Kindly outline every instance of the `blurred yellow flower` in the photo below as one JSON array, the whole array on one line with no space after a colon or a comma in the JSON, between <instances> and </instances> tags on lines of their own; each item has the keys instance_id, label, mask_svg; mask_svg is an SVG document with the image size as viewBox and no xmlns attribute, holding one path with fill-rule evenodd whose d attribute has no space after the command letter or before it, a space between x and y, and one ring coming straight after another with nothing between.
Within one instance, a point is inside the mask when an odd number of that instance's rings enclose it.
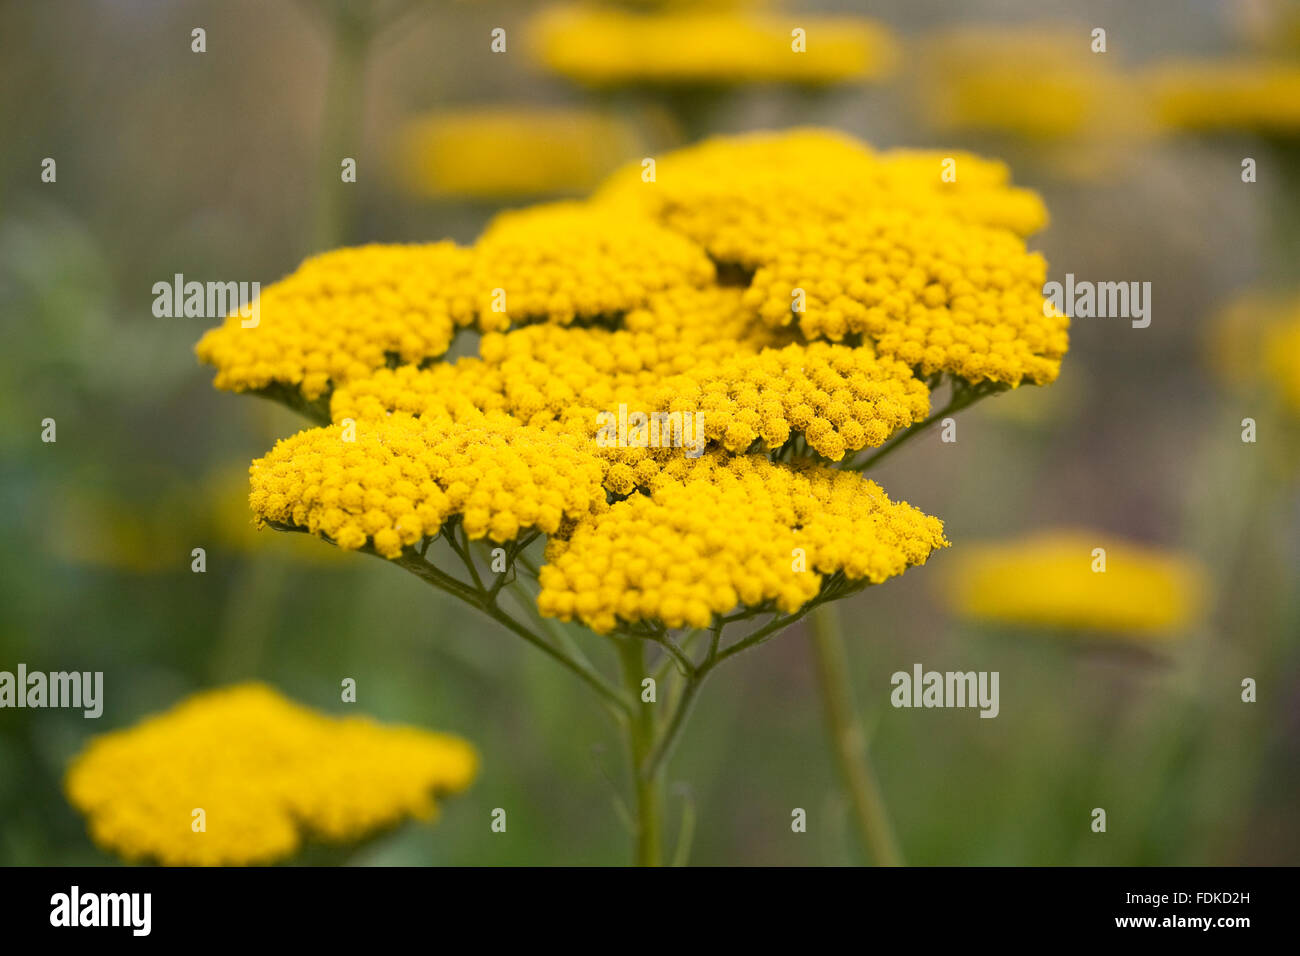
<instances>
[{"instance_id":1,"label":"blurred yellow flower","mask_svg":"<svg viewBox=\"0 0 1300 956\"><path fill-rule=\"evenodd\" d=\"M979 27L948 31L931 36L921 44L922 94L926 117L942 130L993 130L1033 140L1057 140L1099 136L1118 137L1131 135L1140 125L1131 83L1110 66L1112 54L1093 54L1089 29L1056 24L1013 28Z\"/></svg>"},{"instance_id":2,"label":"blurred yellow flower","mask_svg":"<svg viewBox=\"0 0 1300 956\"><path fill-rule=\"evenodd\" d=\"M1300 131L1300 64L1282 61L1224 60L1183 60L1160 64L1147 71L1143 78L1152 101L1156 121L1166 130L1197 132L1208 132L1228 130L1290 136Z\"/></svg>"},{"instance_id":3,"label":"blurred yellow flower","mask_svg":"<svg viewBox=\"0 0 1300 956\"><path fill-rule=\"evenodd\" d=\"M1259 389L1274 396L1280 405L1294 416L1300 417L1300 295L1275 293L1249 292L1225 306L1210 325L1207 340L1207 357L1212 370L1225 385L1239 389Z\"/></svg>"},{"instance_id":4,"label":"blurred yellow flower","mask_svg":"<svg viewBox=\"0 0 1300 956\"><path fill-rule=\"evenodd\" d=\"M1289 322L1273 325L1265 333L1263 345L1263 372L1291 413L1300 417L1300 314L1293 314Z\"/></svg>"},{"instance_id":5,"label":"blurred yellow flower","mask_svg":"<svg viewBox=\"0 0 1300 956\"><path fill-rule=\"evenodd\" d=\"M1055 530L1008 542L965 545L956 552L947 580L950 598L956 613L965 618L1038 629L1056 629L1151 639L1173 639L1184 635L1200 616L1207 579L1202 566L1190 556L1122 541L1103 533L1084 530Z\"/></svg>"},{"instance_id":6,"label":"blurred yellow flower","mask_svg":"<svg viewBox=\"0 0 1300 956\"><path fill-rule=\"evenodd\" d=\"M646 13L578 4L546 8L531 24L530 37L535 56L548 69L581 84L597 87L636 85L668 85L729 86L763 82L814 85L880 79L892 72L897 58L894 40L884 26L861 18L707 9L676 10ZM802 31L804 47L800 52L797 31Z\"/></svg>"},{"instance_id":7,"label":"blurred yellow flower","mask_svg":"<svg viewBox=\"0 0 1300 956\"><path fill-rule=\"evenodd\" d=\"M146 859L169 865L230 865L270 863L293 855L307 837L331 843L350 843L409 818L432 819L437 811L435 796L463 791L476 775L477 757L471 746L459 738L401 726L384 726L367 717L329 717L293 703L265 685L250 683L196 694L163 714L146 719L134 727L94 738L73 762L64 783L71 803L87 816L95 843L131 861Z\"/></svg>"},{"instance_id":8,"label":"blurred yellow flower","mask_svg":"<svg viewBox=\"0 0 1300 956\"><path fill-rule=\"evenodd\" d=\"M498 107L481 109L440 112L412 120L401 133L399 150L403 181L410 191L428 197L466 197L480 199L514 199L586 192L617 165L645 151L636 128L614 116L593 110L528 107Z\"/></svg>"}]
</instances>

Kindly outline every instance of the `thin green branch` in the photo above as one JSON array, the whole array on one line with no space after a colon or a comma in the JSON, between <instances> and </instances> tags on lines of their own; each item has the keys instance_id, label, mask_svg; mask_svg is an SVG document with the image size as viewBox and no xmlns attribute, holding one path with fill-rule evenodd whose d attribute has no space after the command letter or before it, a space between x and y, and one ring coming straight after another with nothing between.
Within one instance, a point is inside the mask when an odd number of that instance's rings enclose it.
<instances>
[{"instance_id":1,"label":"thin green branch","mask_svg":"<svg viewBox=\"0 0 1300 956\"><path fill-rule=\"evenodd\" d=\"M818 608L811 618L811 641L821 689L828 730L835 759L849 796L859 834L868 853L880 865L893 866L902 864L902 857L878 782L867 753L867 744L854 705L839 617L833 604Z\"/></svg>"}]
</instances>

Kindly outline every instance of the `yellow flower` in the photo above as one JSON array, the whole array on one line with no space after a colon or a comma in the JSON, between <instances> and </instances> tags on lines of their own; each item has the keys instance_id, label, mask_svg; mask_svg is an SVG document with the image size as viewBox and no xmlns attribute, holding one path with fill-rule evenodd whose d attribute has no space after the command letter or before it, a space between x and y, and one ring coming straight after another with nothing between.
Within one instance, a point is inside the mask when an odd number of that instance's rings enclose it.
<instances>
[{"instance_id":1,"label":"yellow flower","mask_svg":"<svg viewBox=\"0 0 1300 956\"><path fill-rule=\"evenodd\" d=\"M530 38L535 57L548 69L581 84L598 87L633 85L736 85L767 82L814 85L881 79L892 71L897 58L894 41L883 26L860 18L770 14L744 11L698 10L643 13L581 5L558 5L543 11L530 25ZM796 53L795 29L804 30L805 50Z\"/></svg>"},{"instance_id":2,"label":"yellow flower","mask_svg":"<svg viewBox=\"0 0 1300 956\"><path fill-rule=\"evenodd\" d=\"M544 196L588 191L617 165L644 151L637 130L613 116L591 110L497 107L488 109L441 112L412 120L402 132L400 149L405 183L413 193L434 197L467 197L487 199Z\"/></svg>"},{"instance_id":3,"label":"yellow flower","mask_svg":"<svg viewBox=\"0 0 1300 956\"><path fill-rule=\"evenodd\" d=\"M1068 344L1068 318L1044 308L1045 261L1027 250L1021 235L1040 227L1046 219L1039 199L1007 185L1005 166L970 156L910 151L877 155L847 136L800 129L789 134L761 134L714 140L664 157L653 189L635 181L631 170L616 173L596 197L597 203L645 212L700 243L715 260L755 271L742 301L767 321L780 326L796 320L805 338L866 338L881 356L901 361L927 375L942 371L973 382L1048 384L1055 379ZM956 161L957 182L944 183L945 159Z\"/></svg>"},{"instance_id":4,"label":"yellow flower","mask_svg":"<svg viewBox=\"0 0 1300 956\"><path fill-rule=\"evenodd\" d=\"M1032 140L1049 142L1123 138L1130 141L1146 124L1133 80L1110 67L1115 53L1093 53L1090 29L1057 25L1038 25L1018 28L983 27L948 30L926 39L920 47L922 78L920 89L924 113L937 128L947 131L993 130Z\"/></svg>"},{"instance_id":5,"label":"yellow flower","mask_svg":"<svg viewBox=\"0 0 1300 956\"><path fill-rule=\"evenodd\" d=\"M675 458L655 480L651 495L636 494L579 523L569 539L551 539L540 577L539 611L566 620L577 618L597 632L609 632L620 622L659 621L670 628L707 626L714 615L769 603L789 614L817 595L823 576L841 571L848 580L878 583L926 560L933 549L946 546L941 522L902 502L893 504L875 483L850 473L813 465L781 466L761 456L709 454L699 459Z\"/></svg>"},{"instance_id":6,"label":"yellow flower","mask_svg":"<svg viewBox=\"0 0 1300 956\"><path fill-rule=\"evenodd\" d=\"M1152 68L1142 78L1154 103L1156 120L1163 129L1196 132L1230 130L1287 135L1294 135L1300 128L1300 66L1284 61L1273 62L1240 60L1204 61L1184 60L1165 63Z\"/></svg>"},{"instance_id":7,"label":"yellow flower","mask_svg":"<svg viewBox=\"0 0 1300 956\"><path fill-rule=\"evenodd\" d=\"M539 532L550 538L542 601L548 612L607 630L621 620L693 623L738 605L797 609L833 573L850 582L879 581L921 561L944 541L938 520L887 499L874 483L826 467L926 419L935 375L1010 385L1052 382L1068 344L1067 317L1044 313L1045 264L1024 243L1047 219L1041 199L1011 185L1006 165L961 152L875 151L848 136L819 129L720 138L658 157L657 178L643 181L638 165L614 173L589 201L550 204L499 215L470 249L458 250L451 326L477 325L478 355L431 363L427 350L367 342L356 364L336 360L312 387L334 424L288 438L253 465L250 502L258 522L316 533L349 550L366 547L395 560L457 520L470 538L505 543ZM677 416L676 439L608 441L613 417ZM280 352L311 354L333 339L326 329L298 321ZM382 315L404 274L359 289L356 310ZM233 338L218 360L219 382L257 350ZM267 380L306 387L291 368L270 373ZM386 333L379 324L347 327L358 336ZM626 568L599 576L612 553ZM793 569L794 549L804 548L807 571ZM944 177L951 159L959 165L955 183Z\"/></svg>"},{"instance_id":8,"label":"yellow flower","mask_svg":"<svg viewBox=\"0 0 1300 956\"><path fill-rule=\"evenodd\" d=\"M577 319L612 319L647 302L651 294L681 286L701 287L714 280L714 269L704 251L693 242L649 221L629 218L612 210L577 202L562 202L502 213L493 220L475 245L475 275L480 294L480 322L485 331L501 331L511 322L542 318L565 324Z\"/></svg>"},{"instance_id":9,"label":"yellow flower","mask_svg":"<svg viewBox=\"0 0 1300 956\"><path fill-rule=\"evenodd\" d=\"M1263 346L1263 372L1291 413L1300 417L1300 315L1294 315L1290 321L1272 326L1266 331Z\"/></svg>"},{"instance_id":10,"label":"yellow flower","mask_svg":"<svg viewBox=\"0 0 1300 956\"><path fill-rule=\"evenodd\" d=\"M195 347L200 360L217 367L216 387L236 391L259 391L280 383L298 390L309 402L325 394L332 385L360 377L386 365L391 355L408 364L439 357L447 351L457 328L474 321L476 298L470 285L470 252L447 241L424 245L374 245L338 250L308 259L293 274L265 289L259 298L257 324L248 328L237 311L228 316L223 326L208 332Z\"/></svg>"},{"instance_id":11,"label":"yellow flower","mask_svg":"<svg viewBox=\"0 0 1300 956\"><path fill-rule=\"evenodd\" d=\"M333 843L350 843L408 818L431 819L436 813L435 796L463 791L476 775L477 757L470 745L458 738L402 726L384 726L366 717L329 717L293 703L263 684L249 683L197 694L168 711L130 728L96 737L72 763L64 783L70 802L88 817L92 836L99 845L131 861L150 859L166 865L231 865L268 863L294 855L307 837Z\"/></svg>"},{"instance_id":12,"label":"yellow flower","mask_svg":"<svg viewBox=\"0 0 1300 956\"><path fill-rule=\"evenodd\" d=\"M948 581L952 604L959 615L970 619L1044 629L1058 629L1166 640L1181 637L1200 615L1206 579L1200 564L1184 554L1159 550L1083 530L1066 530L1043 533L1016 541L965 546L957 551Z\"/></svg>"},{"instance_id":13,"label":"yellow flower","mask_svg":"<svg viewBox=\"0 0 1300 956\"><path fill-rule=\"evenodd\" d=\"M1208 359L1214 372L1227 385L1237 388L1258 387L1275 397L1279 404L1293 415L1300 417L1300 298L1293 294L1274 294L1251 292L1228 304L1210 325L1207 344Z\"/></svg>"},{"instance_id":14,"label":"yellow flower","mask_svg":"<svg viewBox=\"0 0 1300 956\"><path fill-rule=\"evenodd\" d=\"M284 440L252 466L250 503L259 521L327 536L340 547L350 551L370 544L380 554L391 559L424 538L436 536L448 517L459 515L470 538L505 542L532 528L554 534L565 520L605 507L601 464L583 452L581 441L570 436L553 435L496 412L453 425L450 419L396 415L382 421L357 423L355 440L346 440L345 425L311 429Z\"/></svg>"}]
</instances>

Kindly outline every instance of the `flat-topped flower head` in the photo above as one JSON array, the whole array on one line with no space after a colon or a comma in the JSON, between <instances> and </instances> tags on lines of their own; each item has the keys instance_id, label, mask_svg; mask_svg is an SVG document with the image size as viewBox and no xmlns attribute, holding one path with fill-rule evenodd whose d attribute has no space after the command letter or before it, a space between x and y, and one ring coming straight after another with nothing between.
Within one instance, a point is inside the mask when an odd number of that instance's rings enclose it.
<instances>
[{"instance_id":1,"label":"flat-topped flower head","mask_svg":"<svg viewBox=\"0 0 1300 956\"><path fill-rule=\"evenodd\" d=\"M437 813L436 797L465 790L476 775L478 759L470 744L459 738L403 726L386 726L366 717L332 717L297 705L263 684L251 683L196 694L162 714L92 740L71 765L64 784L70 800L87 817L94 842L129 861L151 860L168 866L269 864L293 856L308 838L338 844L354 842L409 819L431 819Z\"/></svg>"},{"instance_id":2,"label":"flat-topped flower head","mask_svg":"<svg viewBox=\"0 0 1300 956\"><path fill-rule=\"evenodd\" d=\"M611 175L592 198L594 203L641 211L700 243L717 262L752 268L774 260L782 251L782 230L799 223L828 226L852 221L863 213L884 206L916 210L939 210L964 221L1003 227L1027 237L1047 224L1046 208L1037 193L1012 186L1007 165L962 151L924 150L876 151L847 134L818 128L715 137L658 157L653 188L641 181L641 167L633 163Z\"/></svg>"},{"instance_id":3,"label":"flat-topped flower head","mask_svg":"<svg viewBox=\"0 0 1300 956\"><path fill-rule=\"evenodd\" d=\"M1101 636L1170 639L1185 635L1202 611L1206 576L1198 562L1186 555L1116 539L1106 534L1081 530L1062 530L1042 533L1014 541L965 546L954 555L955 565L949 577L951 599L958 614L971 620L1048 630L1078 631Z\"/></svg>"},{"instance_id":4,"label":"flat-topped flower head","mask_svg":"<svg viewBox=\"0 0 1300 956\"><path fill-rule=\"evenodd\" d=\"M873 21L850 17L807 16L791 17L755 11L689 8L647 12L574 4L548 7L530 25L530 41L535 58L548 69L575 82L592 87L651 86L731 86L764 82L814 86L880 79L892 72L897 60L896 44L885 28ZM800 50L796 29L803 31L803 46Z\"/></svg>"},{"instance_id":5,"label":"flat-topped flower head","mask_svg":"<svg viewBox=\"0 0 1300 956\"><path fill-rule=\"evenodd\" d=\"M497 412L466 421L399 415L380 421L356 423L355 440L344 441L346 425L311 429L284 440L251 467L251 506L259 521L324 536L351 551L371 544L377 553L392 559L425 537L435 537L448 517L459 516L469 537L505 542L532 528L553 535L564 521L605 507L602 466L574 437L550 434Z\"/></svg>"},{"instance_id":6,"label":"flat-topped flower head","mask_svg":"<svg viewBox=\"0 0 1300 956\"><path fill-rule=\"evenodd\" d=\"M832 466L868 467L854 452L877 448L929 417L935 383L1012 385L1052 382L1068 344L1067 318L1043 307L1044 262L1023 240L1047 221L1041 199L1011 185L1006 165L961 152L903 150L879 153L843 133L803 129L720 138L657 157L657 177L643 180L639 166L613 174L590 200L554 203L497 215L472 247L441 252L457 262L454 307L434 323L442 345L460 324L479 329L478 353L442 363L420 341L394 345L386 325L328 313L317 326L296 318L301 351L333 356L310 379L289 367L277 378L328 404L332 424L285 439L251 468L251 505L259 523L318 534L343 548L414 562L418 545L448 531L463 561L462 537L508 544L549 536L541 600L547 612L608 631L621 621L685 627L740 606L793 611L819 593L829 577L852 586L898 574L944 544L938 520L887 499L877 485ZM311 269L315 284L357 298L354 313L384 315L408 280L390 271L371 283L335 280L327 263ZM358 362L345 364L338 336L367 339ZM351 270L367 252L347 249L333 261ZM797 548L807 555L806 571L788 571ZM243 329L214 332L227 345ZM944 178L948 162L958 163L956 181ZM321 298L302 295L296 314Z\"/></svg>"},{"instance_id":7,"label":"flat-topped flower head","mask_svg":"<svg viewBox=\"0 0 1300 956\"><path fill-rule=\"evenodd\" d=\"M540 612L566 620L576 618L598 632L608 632L620 624L655 620L670 628L707 626L713 615L769 603L786 613L795 611L818 593L824 575L840 572L851 582L878 583L926 560L932 550L945 546L941 522L903 503L890 502L878 485L860 476L815 465L782 466L760 456L711 453L699 459L676 458L656 477L650 495L636 494L577 524L568 539L552 539L541 574Z\"/></svg>"},{"instance_id":8,"label":"flat-topped flower head","mask_svg":"<svg viewBox=\"0 0 1300 956\"><path fill-rule=\"evenodd\" d=\"M1043 385L1055 379L1068 344L1068 317L1046 307L1042 293L1047 264L1039 254L1027 252L1021 239L1009 231L901 209L878 208L845 223L792 226L782 235L783 254L758 269L744 300L767 320L781 325L795 320L806 337L840 341L855 335L873 343L879 353L917 368L923 376L943 372L973 383L988 381L1014 386L1026 381ZM792 290L798 290L797 308L792 308Z\"/></svg>"},{"instance_id":9,"label":"flat-topped flower head","mask_svg":"<svg viewBox=\"0 0 1300 956\"><path fill-rule=\"evenodd\" d=\"M878 154L849 137L819 130L798 130L783 134L756 134L711 140L663 158L654 190L638 189L631 169L613 175L594 201L645 213L701 244L715 261L753 272L743 302L775 326L796 322L805 338L841 341L854 337L871 342L880 356L901 360L926 376L942 371L972 383L1045 384L1055 379L1068 344L1068 318L1044 307L1045 262L1026 248L1022 237L1046 223L1041 199L1010 186L1005 166L965 154L913 151ZM945 169L952 169L956 181L945 181Z\"/></svg>"},{"instance_id":10,"label":"flat-topped flower head","mask_svg":"<svg viewBox=\"0 0 1300 956\"><path fill-rule=\"evenodd\" d=\"M394 360L409 364L440 357L447 351L457 328L473 323L476 305L470 274L471 252L448 241L422 245L373 245L338 250L307 259L294 273L262 290L256 326L235 311L221 327L209 331L195 347L200 360L217 368L215 387L235 391L257 391L279 386L298 391L309 402L326 394L331 386L365 376Z\"/></svg>"},{"instance_id":11,"label":"flat-topped flower head","mask_svg":"<svg viewBox=\"0 0 1300 956\"><path fill-rule=\"evenodd\" d=\"M1160 64L1147 71L1142 77L1148 95L1154 103L1155 120L1161 129L1194 133L1234 131L1292 137L1300 133L1300 66L1288 61L1216 60L1179 60Z\"/></svg>"},{"instance_id":12,"label":"flat-topped flower head","mask_svg":"<svg viewBox=\"0 0 1300 956\"><path fill-rule=\"evenodd\" d=\"M1094 41L1088 28L1051 25L1008 26L949 29L923 39L917 46L921 78L918 90L922 116L937 129L947 132L976 130L993 131L1047 145L1134 137L1148 126L1139 90L1128 75L1112 66L1116 53L1102 55L1092 50Z\"/></svg>"},{"instance_id":13,"label":"flat-topped flower head","mask_svg":"<svg viewBox=\"0 0 1300 956\"><path fill-rule=\"evenodd\" d=\"M575 202L545 205L498 215L476 243L474 267L479 294L480 325L487 331L501 331L511 323L540 319L566 324L577 319L615 320L629 310L646 304L652 294L680 286L705 286L714 281L714 269L704 250L688 239L645 219L633 218L599 206Z\"/></svg>"}]
</instances>

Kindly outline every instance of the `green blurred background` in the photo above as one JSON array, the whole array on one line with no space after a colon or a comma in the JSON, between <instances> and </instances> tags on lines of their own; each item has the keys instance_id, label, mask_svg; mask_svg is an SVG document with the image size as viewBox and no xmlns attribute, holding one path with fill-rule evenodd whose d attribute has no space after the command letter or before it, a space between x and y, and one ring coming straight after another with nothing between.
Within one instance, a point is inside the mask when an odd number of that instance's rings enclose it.
<instances>
[{"instance_id":1,"label":"green blurred background","mask_svg":"<svg viewBox=\"0 0 1300 956\"><path fill-rule=\"evenodd\" d=\"M522 111L593 104L592 95L540 69L516 40L539 4L502 2L358 3L364 14L398 21L371 38L351 120L329 80L337 14L327 2L50 0L0 4L0 448L0 669L104 671L106 708L98 722L64 711L0 710L0 864L107 863L60 792L62 768L92 734L127 725L201 688L259 677L304 704L339 712L339 680L356 678L359 708L378 717L462 734L481 749L483 772L468 794L447 803L437 827L407 827L356 852L357 863L626 863L629 838L613 805L625 777L621 744L593 699L541 655L384 562L245 527L246 464L302 423L272 404L213 391L191 348L210 321L152 316L152 283L172 277L273 282L325 244L473 238L499 203L412 195L398 173L402 124L417 116L503 104ZM1029 21L1078 33L1105 26L1114 67L1136 69L1172 56L1278 56L1258 46L1268 4L893 0L873 4L785 2L781 10L866 13L896 33L905 55L891 81L808 92L772 85L726 91L604 94L598 101L634 126L649 154L704 133L817 123L847 130L877 146L959 147L1008 160L1017 182L1042 191L1053 225L1029 244L1046 252L1053 276L1153 282L1153 324L1140 331L1117 319L1077 319L1059 383L989 401L962 417L955 447L922 438L873 473L891 494L943 518L954 546L1066 524L1190 552L1211 571L1210 616L1182 641L1156 647L964 625L944 604L942 552L926 567L853 598L844 609L853 682L906 858L916 864L1271 864L1300 862L1300 494L1295 467L1300 425L1256 395L1223 388L1204 345L1218 309L1247 288L1294 286L1300 198L1295 146L1286 135L1104 136L1090 129L1053 143L992 130L938 128L917 98L925 83L952 83L910 53L937 30L1009 30ZM798 627L712 678L672 763L668 845L687 800L697 816L692 863L845 864L861 861L827 746L805 630ZM963 710L892 710L888 675L920 661L929 669L1001 671L1001 716L989 721ZM502 25L512 40L506 56L488 53L489 30ZM338 157L357 158L357 184L338 183ZM1107 161L1091 173L1062 158L1100 152ZM1259 159L1259 183L1240 182L1241 156ZM1258 445L1239 441L1243 416L1261 423ZM1240 703L1240 680L1258 680L1259 703ZM1091 808L1107 808L1108 833L1089 831ZM489 831L493 807L508 809L508 833ZM808 833L791 833L791 808L808 810ZM190 573L191 548L207 549L207 573ZM57 184L40 182L42 158L57 159ZM207 30L207 53L190 52L192 28ZM43 418L57 420L57 444L40 442Z\"/></svg>"}]
</instances>

